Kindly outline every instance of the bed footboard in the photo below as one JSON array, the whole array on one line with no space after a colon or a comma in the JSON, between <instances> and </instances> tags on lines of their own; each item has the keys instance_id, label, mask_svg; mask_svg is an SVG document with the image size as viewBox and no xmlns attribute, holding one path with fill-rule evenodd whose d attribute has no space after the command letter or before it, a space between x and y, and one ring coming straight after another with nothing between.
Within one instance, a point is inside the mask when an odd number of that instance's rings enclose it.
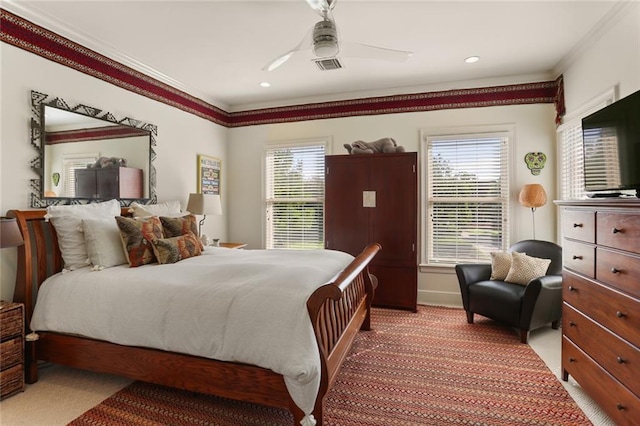
<instances>
[{"instance_id":1,"label":"bed footboard","mask_svg":"<svg viewBox=\"0 0 640 426\"><path fill-rule=\"evenodd\" d=\"M370 330L370 310L377 282L376 277L370 274L368 268L369 263L381 248L380 244L375 243L368 246L355 258L353 262L332 280L332 282L317 289L307 301L307 307L311 319L320 353L322 373L320 387L314 411L318 426L322 424L324 397L331 387L343 362L348 354L355 336L360 329Z\"/></svg>"}]
</instances>

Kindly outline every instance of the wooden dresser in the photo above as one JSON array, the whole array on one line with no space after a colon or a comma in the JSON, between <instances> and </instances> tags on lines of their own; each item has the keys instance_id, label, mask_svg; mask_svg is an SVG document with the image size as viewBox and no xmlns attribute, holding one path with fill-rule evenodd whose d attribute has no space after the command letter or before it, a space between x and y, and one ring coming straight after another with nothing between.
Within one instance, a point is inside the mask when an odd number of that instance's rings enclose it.
<instances>
[{"instance_id":1,"label":"wooden dresser","mask_svg":"<svg viewBox=\"0 0 640 426\"><path fill-rule=\"evenodd\" d=\"M13 394L24 390L24 331L25 327L24 316L24 305L20 303L0 302L0 398L4 398Z\"/></svg>"},{"instance_id":2,"label":"wooden dresser","mask_svg":"<svg viewBox=\"0 0 640 426\"><path fill-rule=\"evenodd\" d=\"M563 319L562 358L563 380L567 381L570 374L618 425L637 425L640 418L640 199L594 199L582 201L561 201L555 202L562 207L563 259Z\"/></svg>"}]
</instances>

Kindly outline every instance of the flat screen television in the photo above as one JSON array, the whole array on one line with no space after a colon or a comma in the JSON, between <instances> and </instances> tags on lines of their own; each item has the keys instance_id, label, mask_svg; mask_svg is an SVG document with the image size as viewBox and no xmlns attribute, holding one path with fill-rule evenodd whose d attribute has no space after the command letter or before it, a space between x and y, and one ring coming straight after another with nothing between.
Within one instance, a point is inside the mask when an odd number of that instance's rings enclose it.
<instances>
[{"instance_id":1,"label":"flat screen television","mask_svg":"<svg viewBox=\"0 0 640 426\"><path fill-rule=\"evenodd\" d=\"M640 91L637 91L582 119L582 126L584 150L584 188L590 196L618 196L620 190L636 190L636 196L640 198Z\"/></svg>"}]
</instances>

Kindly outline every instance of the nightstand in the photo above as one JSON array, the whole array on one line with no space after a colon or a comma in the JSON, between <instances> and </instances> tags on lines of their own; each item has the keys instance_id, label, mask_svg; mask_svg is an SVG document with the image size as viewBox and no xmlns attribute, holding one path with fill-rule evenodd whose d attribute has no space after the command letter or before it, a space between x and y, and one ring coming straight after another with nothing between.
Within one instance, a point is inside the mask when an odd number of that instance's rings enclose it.
<instances>
[{"instance_id":1,"label":"nightstand","mask_svg":"<svg viewBox=\"0 0 640 426\"><path fill-rule=\"evenodd\" d=\"M241 243L225 242L221 242L219 245L219 247L234 249L241 249L246 247L248 245L245 243Z\"/></svg>"},{"instance_id":2,"label":"nightstand","mask_svg":"<svg viewBox=\"0 0 640 426\"><path fill-rule=\"evenodd\" d=\"M24 390L24 305L20 303L15 303L0 301L0 400L4 398Z\"/></svg>"}]
</instances>

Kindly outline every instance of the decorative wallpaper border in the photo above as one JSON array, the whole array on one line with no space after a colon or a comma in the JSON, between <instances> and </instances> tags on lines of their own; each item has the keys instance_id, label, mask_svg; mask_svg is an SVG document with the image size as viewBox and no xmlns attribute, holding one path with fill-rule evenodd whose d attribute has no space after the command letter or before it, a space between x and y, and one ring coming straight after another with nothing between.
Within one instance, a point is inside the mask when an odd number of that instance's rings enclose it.
<instances>
[{"instance_id":1,"label":"decorative wallpaper border","mask_svg":"<svg viewBox=\"0 0 640 426\"><path fill-rule=\"evenodd\" d=\"M356 116L415 112L446 109L541 103L556 103L557 121L558 125L564 113L563 86L562 76L552 81L489 87L377 97L307 104L233 112L228 112L113 60L5 10L0 8L0 40L40 56L146 97L156 100L226 127L235 127Z\"/></svg>"}]
</instances>

